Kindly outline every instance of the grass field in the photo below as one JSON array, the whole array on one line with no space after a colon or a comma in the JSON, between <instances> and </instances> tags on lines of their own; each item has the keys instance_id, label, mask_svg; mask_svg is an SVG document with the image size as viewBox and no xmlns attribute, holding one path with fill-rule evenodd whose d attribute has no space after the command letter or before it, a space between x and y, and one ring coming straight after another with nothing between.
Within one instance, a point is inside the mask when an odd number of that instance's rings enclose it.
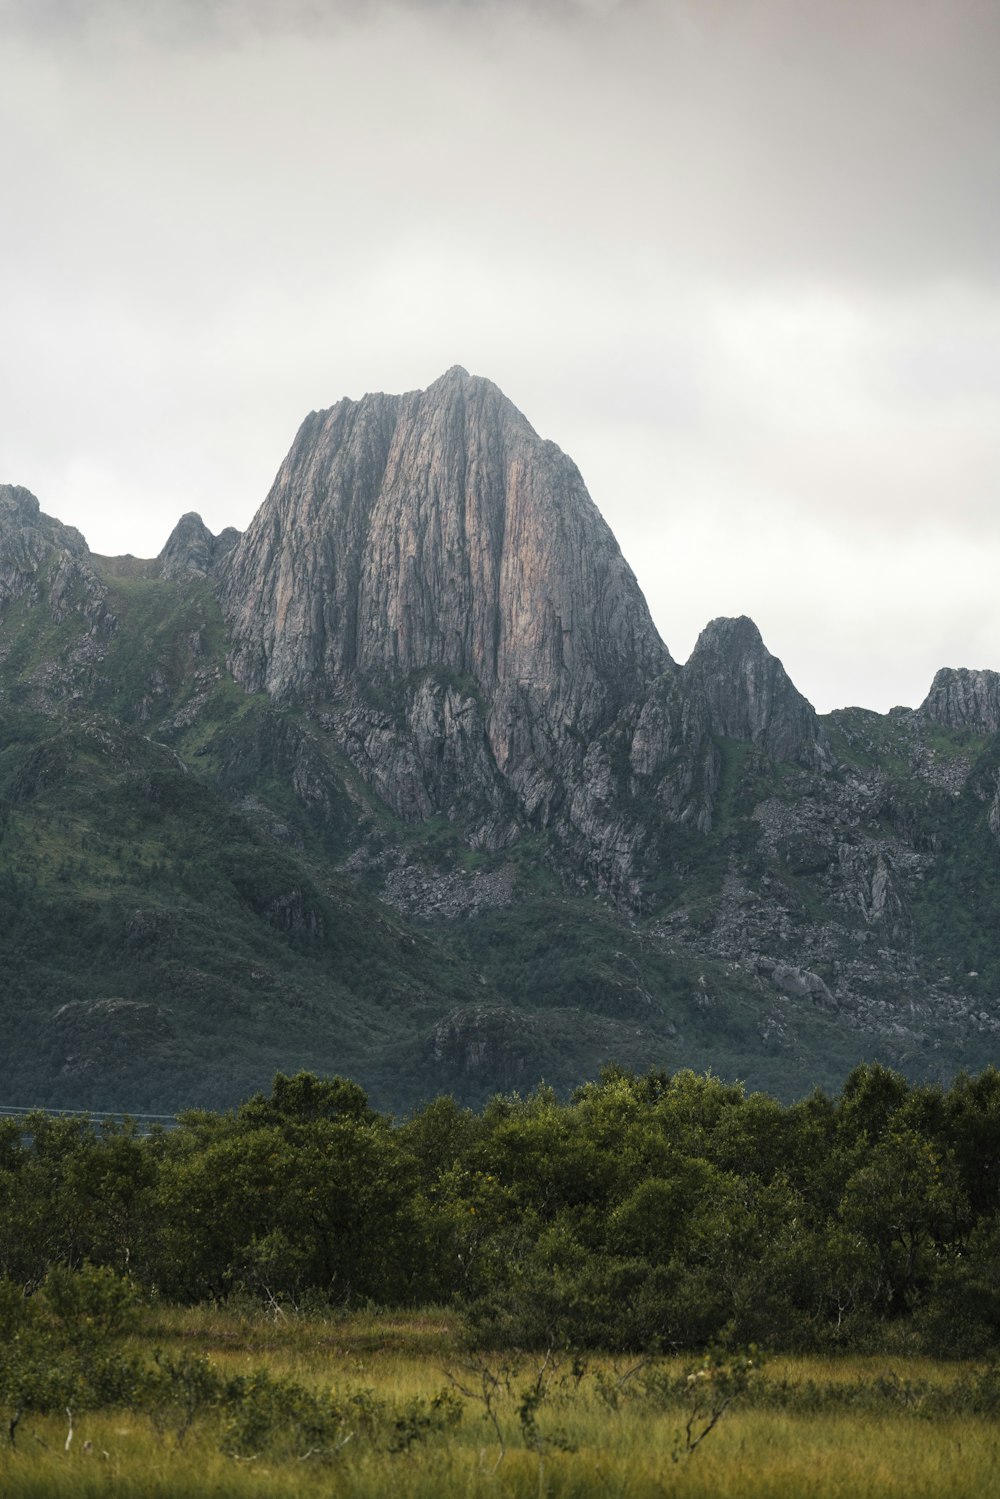
<instances>
[{"instance_id":1,"label":"grass field","mask_svg":"<svg viewBox=\"0 0 1000 1499\"><path fill-rule=\"evenodd\" d=\"M641 1499L670 1495L788 1499L799 1495L860 1499L869 1495L981 1497L996 1491L1000 1446L994 1379L969 1366L887 1358L771 1359L692 1453L685 1452L684 1428L691 1411L684 1360L640 1362L599 1358L482 1355L465 1351L448 1313L352 1316L334 1320L164 1309L151 1312L132 1350L251 1381L258 1370L316 1392L334 1390L346 1413L333 1439L316 1448L297 1427L293 1439L273 1426L260 1451L247 1450L248 1430L235 1439L219 1406L177 1403L156 1413L117 1408L72 1414L72 1438L67 1414L24 1417L0 1461L0 1492L5 1499L120 1495L140 1499L259 1495L380 1499L390 1495L566 1499L610 1495Z\"/></svg>"}]
</instances>

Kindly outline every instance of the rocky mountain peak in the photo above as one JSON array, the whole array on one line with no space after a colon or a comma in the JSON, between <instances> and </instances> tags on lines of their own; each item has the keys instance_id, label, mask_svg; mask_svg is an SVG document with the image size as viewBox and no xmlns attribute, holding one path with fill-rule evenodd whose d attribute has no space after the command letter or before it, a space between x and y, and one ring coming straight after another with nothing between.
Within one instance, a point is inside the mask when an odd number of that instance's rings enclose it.
<instances>
[{"instance_id":1,"label":"rocky mountain peak","mask_svg":"<svg viewBox=\"0 0 1000 1499\"><path fill-rule=\"evenodd\" d=\"M393 691L418 740L429 746L444 729L443 713L475 744L482 775L514 789L543 818L558 800L565 771L580 755L580 742L607 726L622 706L671 663L632 573L569 457L540 437L497 386L456 366L426 389L399 396L371 394L307 416L262 508L220 569L220 595L232 632L231 666L238 681L279 698L371 698L372 687ZM451 684L452 706L418 685L429 673ZM427 806L417 792L412 807Z\"/></svg>"},{"instance_id":2,"label":"rocky mountain peak","mask_svg":"<svg viewBox=\"0 0 1000 1499\"><path fill-rule=\"evenodd\" d=\"M0 546L7 552L20 551L27 562L29 555L36 561L43 551L54 547L77 557L89 557L89 549L80 531L42 513L38 499L23 486L0 484Z\"/></svg>"},{"instance_id":3,"label":"rocky mountain peak","mask_svg":"<svg viewBox=\"0 0 1000 1499\"><path fill-rule=\"evenodd\" d=\"M552 695L573 697L578 686L612 705L670 662L630 570L569 458L537 436L527 421L495 385L455 367L426 389L402 396L370 395L309 415L263 506L225 568L223 598L234 629L234 669L242 681L278 693L337 688L358 672L394 677L434 667L469 676L488 691L502 683L530 684Z\"/></svg>"},{"instance_id":4,"label":"rocky mountain peak","mask_svg":"<svg viewBox=\"0 0 1000 1499\"><path fill-rule=\"evenodd\" d=\"M768 651L757 627L747 616L735 618L716 618L702 632L683 671L685 693L694 694L702 701L711 731L729 738L753 742L774 758L823 768L833 762L828 742L811 705L793 685L780 660Z\"/></svg>"},{"instance_id":5,"label":"rocky mountain peak","mask_svg":"<svg viewBox=\"0 0 1000 1499\"><path fill-rule=\"evenodd\" d=\"M164 578L173 578L192 574L204 576L211 570L213 549L215 538L196 512L188 512L183 515L177 523L158 557Z\"/></svg>"},{"instance_id":6,"label":"rocky mountain peak","mask_svg":"<svg viewBox=\"0 0 1000 1499\"><path fill-rule=\"evenodd\" d=\"M230 526L224 528L215 538L215 561L217 562L237 544L242 534L237 528Z\"/></svg>"},{"instance_id":7,"label":"rocky mountain peak","mask_svg":"<svg viewBox=\"0 0 1000 1499\"><path fill-rule=\"evenodd\" d=\"M196 512L187 512L180 518L157 559L163 579L175 579L190 576L206 576L212 572L220 558L230 551L241 534L233 528L227 528L216 538Z\"/></svg>"},{"instance_id":8,"label":"rocky mountain peak","mask_svg":"<svg viewBox=\"0 0 1000 1499\"><path fill-rule=\"evenodd\" d=\"M0 488L0 517L5 528L11 525L32 525L38 523L40 512L39 501L31 492L22 486L3 484Z\"/></svg>"},{"instance_id":9,"label":"rocky mountain peak","mask_svg":"<svg viewBox=\"0 0 1000 1499\"><path fill-rule=\"evenodd\" d=\"M0 490L0 608L12 599L27 598L32 601L46 595L55 617L60 620L71 610L99 617L103 611L105 591L92 566L90 552L81 533L42 512L35 496L21 486L1 485Z\"/></svg>"},{"instance_id":10,"label":"rocky mountain peak","mask_svg":"<svg viewBox=\"0 0 1000 1499\"><path fill-rule=\"evenodd\" d=\"M942 668L936 673L927 697L916 712L924 719L955 728L966 727L982 733L992 733L1000 729L1000 673L989 670L974 670L966 668Z\"/></svg>"}]
</instances>

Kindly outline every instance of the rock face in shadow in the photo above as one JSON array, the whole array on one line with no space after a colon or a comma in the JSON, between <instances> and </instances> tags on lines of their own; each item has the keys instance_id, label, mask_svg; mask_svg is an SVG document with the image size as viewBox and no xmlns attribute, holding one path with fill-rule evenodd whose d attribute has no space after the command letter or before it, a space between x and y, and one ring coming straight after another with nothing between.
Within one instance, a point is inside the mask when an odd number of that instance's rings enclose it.
<instances>
[{"instance_id":1,"label":"rock face in shadow","mask_svg":"<svg viewBox=\"0 0 1000 1499\"><path fill-rule=\"evenodd\" d=\"M536 1027L522 1012L499 1006L474 1005L457 1008L439 1021L425 1041L426 1052L434 1070L445 1076L467 1081L481 1075L499 1080L504 1089L509 1090L523 1083L533 1047L537 1045Z\"/></svg>"},{"instance_id":2,"label":"rock face in shadow","mask_svg":"<svg viewBox=\"0 0 1000 1499\"><path fill-rule=\"evenodd\" d=\"M953 728L968 728L980 733L993 733L1000 729L1000 673L989 670L974 670L966 668L942 668L936 673L927 696L917 712L924 719Z\"/></svg>"},{"instance_id":3,"label":"rock face in shadow","mask_svg":"<svg viewBox=\"0 0 1000 1499\"><path fill-rule=\"evenodd\" d=\"M261 511L220 568L221 600L232 632L231 668L239 682L283 702L298 699L336 703L329 723L354 761L403 815L422 816L453 803L460 780L478 797L482 838L502 841L513 800L529 820L549 823L580 767L584 746L670 663L635 579L573 464L554 444L543 441L497 387L456 367L423 392L348 400L306 419Z\"/></svg>"},{"instance_id":4,"label":"rock face in shadow","mask_svg":"<svg viewBox=\"0 0 1000 1499\"><path fill-rule=\"evenodd\" d=\"M57 624L75 613L90 621L95 629L109 622L105 589L92 564L89 550L81 532L41 512L37 498L21 486L0 485L0 608L20 599L32 604L46 601Z\"/></svg>"},{"instance_id":5,"label":"rock face in shadow","mask_svg":"<svg viewBox=\"0 0 1000 1499\"><path fill-rule=\"evenodd\" d=\"M213 572L217 564L233 547L239 539L240 533L233 528L227 528L217 536L213 535L196 512L188 512L180 518L156 561L160 564L160 576L167 580L209 576Z\"/></svg>"},{"instance_id":6,"label":"rock face in shadow","mask_svg":"<svg viewBox=\"0 0 1000 1499\"><path fill-rule=\"evenodd\" d=\"M702 632L684 669L685 692L703 705L706 727L719 736L754 743L775 760L792 761L811 768L827 768L834 763L830 748L811 705L794 687L780 660L767 650L756 626L748 617L714 619Z\"/></svg>"},{"instance_id":7,"label":"rock face in shadow","mask_svg":"<svg viewBox=\"0 0 1000 1499\"><path fill-rule=\"evenodd\" d=\"M642 904L642 882L636 872L666 827L680 824L708 836L716 823L716 806L724 771L722 741L731 740L750 745L766 760L789 762L810 771L830 771L835 763L826 735L811 705L794 687L779 660L768 652L755 625L747 618L713 620L702 633L686 666L669 668L621 713L612 726L590 744L567 811L567 843L600 885L637 904Z\"/></svg>"}]
</instances>

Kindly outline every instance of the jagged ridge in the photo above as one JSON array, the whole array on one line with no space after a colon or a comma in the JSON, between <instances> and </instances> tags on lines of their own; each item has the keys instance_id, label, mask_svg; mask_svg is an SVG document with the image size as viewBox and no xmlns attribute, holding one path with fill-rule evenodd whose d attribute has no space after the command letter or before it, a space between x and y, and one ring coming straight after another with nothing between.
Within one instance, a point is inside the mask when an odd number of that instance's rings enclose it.
<instances>
[{"instance_id":1,"label":"jagged ridge","mask_svg":"<svg viewBox=\"0 0 1000 1499\"><path fill-rule=\"evenodd\" d=\"M199 1035L201 993L241 1009L206 1017L212 1048L255 1015L262 1051L282 1063L291 1033L327 1064L351 1024L353 1055L372 1058L393 1103L464 1077L471 1095L544 1076L570 1083L603 1058L727 1065L756 1080L829 1077L871 1050L923 1076L981 1059L1000 1033L997 860L1000 841L1000 677L991 672L942 671L919 711L845 711L820 722L748 619L711 621L684 667L671 661L624 560L568 459L539 437L495 387L455 369L426 391L348 401L307 418L265 504L242 541L185 514L156 560L92 558L80 534L43 515L27 490L0 489L0 767L6 946L21 977L5 1012L27 1058L57 1056L68 1017L90 1016L58 1073L96 1106L98 1080L121 1067L120 1018L170 1017L175 1036L135 1040L175 1078L182 1035ZM367 901L346 971L330 892L357 881ZM431 988L413 989L410 960L430 930L442 947L422 957ZM299 943L296 981L273 943ZM241 683L272 698L246 697L223 670L227 652ZM24 909L38 909L30 951L23 945ZM165 744L179 757L169 775L155 767ZM92 934L60 949L58 931Z\"/></svg>"},{"instance_id":2,"label":"jagged ridge","mask_svg":"<svg viewBox=\"0 0 1000 1499\"><path fill-rule=\"evenodd\" d=\"M521 823L561 827L571 843L580 842L599 877L618 890L633 888L633 858L642 835L622 826L621 786L610 785L606 762L626 735L635 774L669 782L654 793L663 815L710 827L718 769L712 736L748 739L772 756L822 768L833 762L813 710L795 689L749 620L712 622L682 672L657 634L638 585L570 459L538 435L497 387L456 367L423 392L349 400L307 417L265 503L245 535L219 566L221 597L232 633L231 669L245 687L266 690L278 701L331 701L324 721L363 775L397 812L416 820L440 811L464 824L481 847L500 847L516 837ZM387 690L393 713L373 705L373 688ZM680 750L688 769L680 782L669 766Z\"/></svg>"}]
</instances>

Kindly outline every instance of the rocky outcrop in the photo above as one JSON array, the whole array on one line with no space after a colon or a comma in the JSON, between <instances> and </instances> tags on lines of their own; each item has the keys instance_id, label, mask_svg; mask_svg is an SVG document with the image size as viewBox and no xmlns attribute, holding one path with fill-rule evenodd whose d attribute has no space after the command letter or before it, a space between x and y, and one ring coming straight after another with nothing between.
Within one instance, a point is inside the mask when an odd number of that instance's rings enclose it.
<instances>
[{"instance_id":1,"label":"rocky outcrop","mask_svg":"<svg viewBox=\"0 0 1000 1499\"><path fill-rule=\"evenodd\" d=\"M192 576L203 577L212 573L220 560L231 551L241 535L235 528L227 528L218 536L214 536L196 512L188 512L181 517L157 559L161 576L165 579L181 579Z\"/></svg>"},{"instance_id":2,"label":"rocky outcrop","mask_svg":"<svg viewBox=\"0 0 1000 1499\"><path fill-rule=\"evenodd\" d=\"M642 904L642 886L635 873L641 852L666 824L690 825L706 836L712 831L723 770L720 738L752 743L769 759L796 763L807 769L828 770L835 764L828 739L810 704L795 690L780 661L768 652L755 625L747 618L715 620L703 631L686 666L667 670L589 747L569 805L568 819L578 837L577 852L599 884L636 904Z\"/></svg>"},{"instance_id":3,"label":"rocky outcrop","mask_svg":"<svg viewBox=\"0 0 1000 1499\"><path fill-rule=\"evenodd\" d=\"M166 1007L115 996L90 1002L74 1001L60 1005L50 1017L47 1037L59 1062L59 1076L70 1077L94 1071L105 1073L114 1068L119 1059L152 1042L170 1037L173 1030L171 1011Z\"/></svg>"},{"instance_id":4,"label":"rocky outcrop","mask_svg":"<svg viewBox=\"0 0 1000 1499\"><path fill-rule=\"evenodd\" d=\"M109 604L108 589L80 532L41 512L37 498L24 488L0 485L0 667L8 684L17 681L17 694L23 706L50 720L69 706L84 709L118 622ZM9 690L0 686L0 698Z\"/></svg>"},{"instance_id":5,"label":"rocky outcrop","mask_svg":"<svg viewBox=\"0 0 1000 1499\"><path fill-rule=\"evenodd\" d=\"M996 841L1000 844L1000 776L998 776L996 787L989 809L987 817L989 830Z\"/></svg>"},{"instance_id":6,"label":"rocky outcrop","mask_svg":"<svg viewBox=\"0 0 1000 1499\"><path fill-rule=\"evenodd\" d=\"M456 870L440 873L421 865L403 861L387 872L380 898L400 914L408 917L435 918L450 920L508 907L515 899L516 873L510 864L488 871Z\"/></svg>"},{"instance_id":7,"label":"rocky outcrop","mask_svg":"<svg viewBox=\"0 0 1000 1499\"><path fill-rule=\"evenodd\" d=\"M795 998L805 998L824 1005L832 1010L836 1010L836 1003L825 982L817 974L794 965L783 964L760 958L757 963L758 971L767 975L778 990Z\"/></svg>"},{"instance_id":8,"label":"rocky outcrop","mask_svg":"<svg viewBox=\"0 0 1000 1499\"><path fill-rule=\"evenodd\" d=\"M709 833L722 771L720 739L748 740L768 757L823 771L834 763L824 731L749 619L715 620L705 629L686 667L678 668L659 639L634 578L570 459L537 434L497 387L456 367L424 391L346 400L306 418L262 508L236 547L217 566L221 602L232 633L231 669L248 690L266 690L277 704L307 704L365 780L399 815L414 822L442 812L486 850L506 847L525 824L553 828L566 852L604 887L635 900L637 854L654 823L685 823ZM209 540L192 530L186 553L204 566Z\"/></svg>"},{"instance_id":9,"label":"rocky outcrop","mask_svg":"<svg viewBox=\"0 0 1000 1499\"><path fill-rule=\"evenodd\" d=\"M624 706L671 662L631 572L570 459L539 436L497 387L456 367L425 391L347 401L307 417L260 513L220 567L220 596L232 633L231 668L247 689L268 691L276 701L328 699L339 704L330 726L398 811L410 817L453 808L461 784L477 784L498 836L506 836L511 795L528 821L551 823L579 769L586 744L608 726Z\"/></svg>"},{"instance_id":10,"label":"rocky outcrop","mask_svg":"<svg viewBox=\"0 0 1000 1499\"><path fill-rule=\"evenodd\" d=\"M97 628L110 624L106 590L93 565L88 546L80 532L41 512L38 500L26 488L0 484L0 610L15 600L24 600L31 605L46 601L55 620L60 623L75 613Z\"/></svg>"},{"instance_id":11,"label":"rocky outcrop","mask_svg":"<svg viewBox=\"0 0 1000 1499\"><path fill-rule=\"evenodd\" d=\"M980 733L993 733L1000 730L1000 673L989 670L973 670L965 668L942 668L935 675L928 695L917 711L922 719L955 728L967 728Z\"/></svg>"},{"instance_id":12,"label":"rocky outcrop","mask_svg":"<svg viewBox=\"0 0 1000 1499\"><path fill-rule=\"evenodd\" d=\"M795 689L780 660L767 650L754 622L745 617L715 619L703 630L684 669L684 687L689 699L703 709L705 726L714 734L755 744L775 760L792 761L811 768L827 768L834 763L829 744L810 703Z\"/></svg>"},{"instance_id":13,"label":"rocky outcrop","mask_svg":"<svg viewBox=\"0 0 1000 1499\"><path fill-rule=\"evenodd\" d=\"M429 1059L436 1070L453 1081L488 1079L492 1085L508 1090L523 1082L533 1046L537 1045L536 1026L524 1012L497 1005L472 1005L455 1009L437 1023L425 1042Z\"/></svg>"}]
</instances>

